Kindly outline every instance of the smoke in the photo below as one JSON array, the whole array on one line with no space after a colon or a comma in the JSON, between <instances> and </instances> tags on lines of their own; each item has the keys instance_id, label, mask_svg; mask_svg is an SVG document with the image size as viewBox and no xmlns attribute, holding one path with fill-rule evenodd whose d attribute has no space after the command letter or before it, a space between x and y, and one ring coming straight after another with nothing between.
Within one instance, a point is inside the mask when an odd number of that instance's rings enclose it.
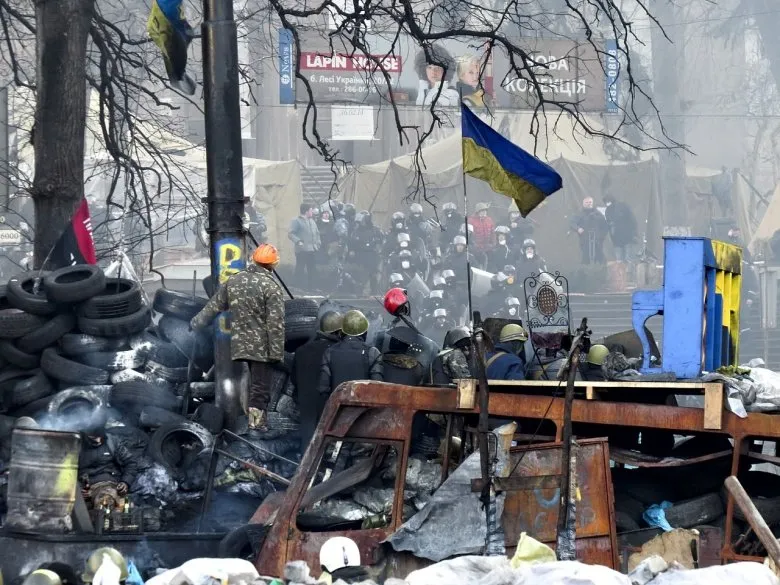
<instances>
[{"instance_id":1,"label":"smoke","mask_svg":"<svg viewBox=\"0 0 780 585\"><path fill-rule=\"evenodd\" d=\"M42 430L46 430L66 432L78 432L89 433L105 427L108 420L116 417L116 413L110 409L104 407L94 408L83 406L70 408L60 413L48 413L40 417L36 420Z\"/></svg>"}]
</instances>

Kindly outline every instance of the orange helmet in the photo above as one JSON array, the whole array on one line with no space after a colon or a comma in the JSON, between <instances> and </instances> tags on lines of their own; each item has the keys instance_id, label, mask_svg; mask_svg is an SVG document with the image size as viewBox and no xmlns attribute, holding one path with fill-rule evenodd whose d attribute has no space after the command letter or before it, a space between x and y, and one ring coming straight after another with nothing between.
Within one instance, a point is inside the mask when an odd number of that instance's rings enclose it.
<instances>
[{"instance_id":1,"label":"orange helmet","mask_svg":"<svg viewBox=\"0 0 780 585\"><path fill-rule=\"evenodd\" d=\"M279 264L280 258L277 248L270 244L261 244L255 251L252 258L255 263L274 267Z\"/></svg>"}]
</instances>

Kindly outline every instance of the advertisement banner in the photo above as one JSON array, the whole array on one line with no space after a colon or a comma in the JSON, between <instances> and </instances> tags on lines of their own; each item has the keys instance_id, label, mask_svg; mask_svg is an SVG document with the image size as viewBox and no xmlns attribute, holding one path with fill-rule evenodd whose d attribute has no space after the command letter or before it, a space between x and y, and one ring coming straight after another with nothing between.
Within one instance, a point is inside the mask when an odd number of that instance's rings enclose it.
<instances>
[{"instance_id":1,"label":"advertisement banner","mask_svg":"<svg viewBox=\"0 0 780 585\"><path fill-rule=\"evenodd\" d=\"M499 80L496 96L499 107L518 109L533 109L539 105L538 91L541 91L545 99L568 104L577 104L580 111L605 111L605 75L599 53L590 43L566 40L536 39L528 39L525 43L530 59L539 64L532 69L539 87L534 85L529 74L523 71L521 76L511 69L508 55L497 52L495 58L496 76Z\"/></svg>"},{"instance_id":2,"label":"advertisement banner","mask_svg":"<svg viewBox=\"0 0 780 585\"><path fill-rule=\"evenodd\" d=\"M492 60L484 65L486 50L471 46L461 41L450 39L434 46L429 58L413 40L406 37L389 40L378 34L368 34L372 55L356 53L347 46L339 46L339 37L329 39L317 31L300 31L302 51L298 58L301 73L307 78L317 103L342 103L346 102L375 105L388 99L388 83L396 104L428 107L438 93L438 106L458 106L460 92L469 105L476 109L494 104ZM305 102L309 98L300 80L295 88L298 101ZM482 89L476 86L483 64ZM390 51L392 40L396 40L394 50Z\"/></svg>"},{"instance_id":3,"label":"advertisement banner","mask_svg":"<svg viewBox=\"0 0 780 585\"><path fill-rule=\"evenodd\" d=\"M375 127L374 116L374 108L370 106L344 105L333 105L331 108L331 123L332 129L331 140L373 140Z\"/></svg>"},{"instance_id":4,"label":"advertisement banner","mask_svg":"<svg viewBox=\"0 0 780 585\"><path fill-rule=\"evenodd\" d=\"M619 73L620 67L618 59L618 49L617 40L607 40L605 44L605 54L606 89L605 93L606 105L605 110L609 113L619 113Z\"/></svg>"},{"instance_id":5,"label":"advertisement banner","mask_svg":"<svg viewBox=\"0 0 780 585\"><path fill-rule=\"evenodd\" d=\"M279 98L280 104L295 104L294 70L294 48L292 31L283 28L279 30Z\"/></svg>"}]
</instances>

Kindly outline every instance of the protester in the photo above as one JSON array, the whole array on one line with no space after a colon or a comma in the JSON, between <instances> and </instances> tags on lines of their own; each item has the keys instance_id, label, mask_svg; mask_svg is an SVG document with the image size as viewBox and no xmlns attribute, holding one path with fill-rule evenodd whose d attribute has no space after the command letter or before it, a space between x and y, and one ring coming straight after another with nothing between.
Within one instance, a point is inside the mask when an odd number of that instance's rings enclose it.
<instances>
[{"instance_id":1,"label":"protester","mask_svg":"<svg viewBox=\"0 0 780 585\"><path fill-rule=\"evenodd\" d=\"M221 312L231 310L231 358L235 361L244 361L249 364L251 379L248 404L254 425L263 428L265 424L265 415L270 399L270 382L274 366L283 360L285 336L285 311L284 298L281 286L272 276L272 271L280 261L278 250L270 244L263 244L254 251L252 263L244 270L231 276L218 290L201 312L192 319L190 325L193 330L205 328Z\"/></svg>"},{"instance_id":2,"label":"protester","mask_svg":"<svg viewBox=\"0 0 780 585\"><path fill-rule=\"evenodd\" d=\"M318 390L320 371L322 360L326 350L340 341L343 322L343 315L335 311L328 311L320 317L319 330L315 337L297 349L294 356L291 377L297 393L297 402L299 406L301 427L300 431L302 452L306 449L313 436L325 404Z\"/></svg>"},{"instance_id":3,"label":"protester","mask_svg":"<svg viewBox=\"0 0 780 585\"><path fill-rule=\"evenodd\" d=\"M430 376L429 383L435 385L444 385L449 384L458 379L472 378L469 366L469 358L471 346L471 336L468 327L457 327L450 330L444 338L443 350L439 353L432 363L430 370Z\"/></svg>"},{"instance_id":4,"label":"protester","mask_svg":"<svg viewBox=\"0 0 780 585\"><path fill-rule=\"evenodd\" d=\"M486 374L488 379L505 380L522 380L526 378L527 364L525 354L525 343L527 339L527 335L523 327L517 324L509 324L504 326L500 332L499 343L495 345L495 349L486 353Z\"/></svg>"},{"instance_id":5,"label":"protester","mask_svg":"<svg viewBox=\"0 0 780 585\"><path fill-rule=\"evenodd\" d=\"M368 321L363 313L357 310L351 310L344 314L342 329L344 339L326 349L323 355L320 372L319 387L319 392L324 401L341 384L348 381L368 379L375 380L383 380L383 366L380 353L378 349L369 345L365 341L369 325Z\"/></svg>"},{"instance_id":6,"label":"protester","mask_svg":"<svg viewBox=\"0 0 780 585\"><path fill-rule=\"evenodd\" d=\"M502 225L498 225L494 230L496 237L496 246L488 252L488 256L487 271L495 273L501 270L509 262L512 257L512 252L509 246L509 227Z\"/></svg>"},{"instance_id":7,"label":"protester","mask_svg":"<svg viewBox=\"0 0 780 585\"><path fill-rule=\"evenodd\" d=\"M331 538L322 545L320 552L320 562L322 573L316 582L330 585L335 582L358 583L366 581L368 574L365 568L361 566L360 552L356 543L348 537L339 536Z\"/></svg>"},{"instance_id":8,"label":"protester","mask_svg":"<svg viewBox=\"0 0 780 585\"><path fill-rule=\"evenodd\" d=\"M605 377L602 370L602 365L605 359L610 353L608 348L602 344L595 344L590 347L584 362L579 369L584 379L588 381L603 381Z\"/></svg>"},{"instance_id":9,"label":"protester","mask_svg":"<svg viewBox=\"0 0 780 585\"><path fill-rule=\"evenodd\" d=\"M547 271L546 260L537 254L536 243L534 240L529 238L524 241L522 245L522 251L517 263L517 269L521 285L524 279L531 275Z\"/></svg>"},{"instance_id":10,"label":"protester","mask_svg":"<svg viewBox=\"0 0 780 585\"><path fill-rule=\"evenodd\" d=\"M615 251L615 260L622 262L628 262L631 257L632 247L637 240L637 221L631 209L626 203L616 200L613 195L606 195L604 199L606 207L605 218L608 225L610 237Z\"/></svg>"},{"instance_id":11,"label":"protester","mask_svg":"<svg viewBox=\"0 0 780 585\"><path fill-rule=\"evenodd\" d=\"M594 208L594 201L592 197L587 197L583 199L581 212L571 220L571 229L578 234L583 264L605 264L605 259L603 248L604 241L609 231L608 225L604 216L599 210Z\"/></svg>"},{"instance_id":12,"label":"protester","mask_svg":"<svg viewBox=\"0 0 780 585\"><path fill-rule=\"evenodd\" d=\"M313 216L313 206L307 202L300 205L300 215L291 221L288 237L295 244L296 264L296 281L299 286L307 286L309 291L314 290L317 283L317 254L321 246L321 240L319 230ZM307 275L304 281L304 271Z\"/></svg>"}]
</instances>

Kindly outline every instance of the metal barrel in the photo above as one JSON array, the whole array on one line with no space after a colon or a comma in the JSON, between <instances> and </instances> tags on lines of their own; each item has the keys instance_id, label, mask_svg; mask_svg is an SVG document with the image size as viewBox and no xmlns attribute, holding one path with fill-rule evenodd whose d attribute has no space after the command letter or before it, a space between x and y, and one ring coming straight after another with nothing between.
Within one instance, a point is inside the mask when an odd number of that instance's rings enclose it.
<instances>
[{"instance_id":1,"label":"metal barrel","mask_svg":"<svg viewBox=\"0 0 780 585\"><path fill-rule=\"evenodd\" d=\"M72 527L71 514L73 510L78 482L78 468L81 440L80 435L76 433L17 428L13 431L7 497L8 512L5 525L12 530L31 531L68 532Z\"/></svg>"}]
</instances>

